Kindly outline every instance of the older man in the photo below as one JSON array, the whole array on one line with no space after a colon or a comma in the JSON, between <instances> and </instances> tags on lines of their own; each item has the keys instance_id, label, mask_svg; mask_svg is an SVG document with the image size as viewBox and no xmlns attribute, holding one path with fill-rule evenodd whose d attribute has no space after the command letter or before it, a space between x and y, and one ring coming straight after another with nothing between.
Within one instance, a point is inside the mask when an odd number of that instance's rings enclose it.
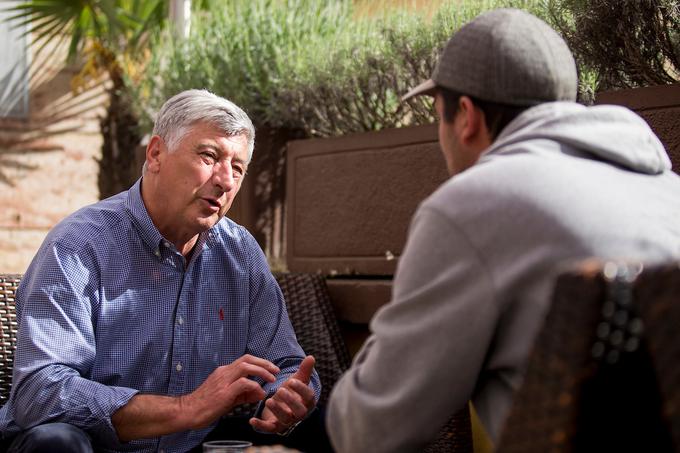
<instances>
[{"instance_id":1,"label":"older man","mask_svg":"<svg viewBox=\"0 0 680 453\"><path fill-rule=\"evenodd\" d=\"M548 307L554 279L564 263L593 256L605 259L632 258L651 261L680 258L680 177L673 172L664 148L642 119L622 107L607 106L585 107L576 103L577 79L575 63L565 42L546 23L523 11L502 8L481 15L455 33L445 47L432 78L406 95L432 95L439 118L439 140L451 178L418 207L410 229L409 237L395 276L392 299L372 320L372 335L331 394L327 424L332 443L338 452L363 451L380 452L419 451L435 434L448 417L472 400L490 437L497 440L522 375L530 349Z\"/></svg>"},{"instance_id":2,"label":"older man","mask_svg":"<svg viewBox=\"0 0 680 453\"><path fill-rule=\"evenodd\" d=\"M254 128L248 116L236 105L207 91L189 90L172 97L161 108L147 149L143 176L130 190L84 208L65 219L50 232L24 276L17 295L18 339L10 400L0 411L0 429L11 451L148 451L181 452L195 448L228 412L241 403L266 401L249 423L259 432L284 433L309 414L321 390L312 357L305 358L290 324L282 295L255 240L244 228L225 217L243 181L254 147Z\"/></svg>"}]
</instances>

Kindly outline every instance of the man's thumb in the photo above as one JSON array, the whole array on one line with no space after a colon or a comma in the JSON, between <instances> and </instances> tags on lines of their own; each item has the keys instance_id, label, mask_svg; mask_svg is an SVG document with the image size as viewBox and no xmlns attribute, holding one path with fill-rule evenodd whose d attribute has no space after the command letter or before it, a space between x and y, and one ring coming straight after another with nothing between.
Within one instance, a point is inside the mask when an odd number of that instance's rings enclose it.
<instances>
[{"instance_id":1,"label":"man's thumb","mask_svg":"<svg viewBox=\"0 0 680 453\"><path fill-rule=\"evenodd\" d=\"M296 373L292 377L297 379L301 381L306 384L309 384L314 368L315 362L314 356L309 356L305 357Z\"/></svg>"}]
</instances>

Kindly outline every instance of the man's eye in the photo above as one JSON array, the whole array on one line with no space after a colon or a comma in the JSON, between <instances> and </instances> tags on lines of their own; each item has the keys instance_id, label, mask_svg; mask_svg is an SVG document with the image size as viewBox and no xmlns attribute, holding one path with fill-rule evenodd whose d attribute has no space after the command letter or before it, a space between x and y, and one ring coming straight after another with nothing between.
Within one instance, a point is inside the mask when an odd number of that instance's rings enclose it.
<instances>
[{"instance_id":1,"label":"man's eye","mask_svg":"<svg viewBox=\"0 0 680 453\"><path fill-rule=\"evenodd\" d=\"M234 174L241 176L245 173L244 168L239 166L232 166Z\"/></svg>"},{"instance_id":2,"label":"man's eye","mask_svg":"<svg viewBox=\"0 0 680 453\"><path fill-rule=\"evenodd\" d=\"M207 152L203 152L205 153L201 153L201 155L204 159L205 160L210 162L211 163L217 162L216 161L217 159L215 155L211 153Z\"/></svg>"}]
</instances>

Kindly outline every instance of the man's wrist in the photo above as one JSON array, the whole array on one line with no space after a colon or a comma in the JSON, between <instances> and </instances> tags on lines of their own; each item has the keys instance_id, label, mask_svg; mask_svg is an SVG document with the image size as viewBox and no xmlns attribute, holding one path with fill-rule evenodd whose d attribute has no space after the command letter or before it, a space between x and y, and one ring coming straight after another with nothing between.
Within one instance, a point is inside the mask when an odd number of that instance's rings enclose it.
<instances>
[{"instance_id":1,"label":"man's wrist","mask_svg":"<svg viewBox=\"0 0 680 453\"><path fill-rule=\"evenodd\" d=\"M315 406L301 419L291 425L282 432L277 434L284 437L288 436L304 421L318 408Z\"/></svg>"},{"instance_id":2,"label":"man's wrist","mask_svg":"<svg viewBox=\"0 0 680 453\"><path fill-rule=\"evenodd\" d=\"M290 435L298 426L304 419L304 418L294 423L281 432L278 432L277 435L284 437L286 437Z\"/></svg>"},{"instance_id":3,"label":"man's wrist","mask_svg":"<svg viewBox=\"0 0 680 453\"><path fill-rule=\"evenodd\" d=\"M178 427L183 430L190 429L199 429L203 427L202 425L203 421L198 418L197 414L192 413L193 407L187 395L183 395L174 397L176 410L174 418Z\"/></svg>"}]
</instances>

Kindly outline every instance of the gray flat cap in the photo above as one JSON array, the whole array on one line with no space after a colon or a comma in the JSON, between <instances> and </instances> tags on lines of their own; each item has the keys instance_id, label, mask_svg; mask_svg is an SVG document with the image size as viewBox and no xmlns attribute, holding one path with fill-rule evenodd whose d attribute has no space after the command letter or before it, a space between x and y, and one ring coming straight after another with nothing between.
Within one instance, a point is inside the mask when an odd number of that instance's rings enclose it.
<instances>
[{"instance_id":1,"label":"gray flat cap","mask_svg":"<svg viewBox=\"0 0 680 453\"><path fill-rule=\"evenodd\" d=\"M566 43L549 25L529 13L515 9L498 9L481 14L465 25L450 38L441 55L431 78L410 91L401 99L405 100L414 96L426 94L432 95L438 86L486 101L509 105L528 106L555 101L575 101L577 92L577 72L573 57Z\"/></svg>"}]
</instances>

